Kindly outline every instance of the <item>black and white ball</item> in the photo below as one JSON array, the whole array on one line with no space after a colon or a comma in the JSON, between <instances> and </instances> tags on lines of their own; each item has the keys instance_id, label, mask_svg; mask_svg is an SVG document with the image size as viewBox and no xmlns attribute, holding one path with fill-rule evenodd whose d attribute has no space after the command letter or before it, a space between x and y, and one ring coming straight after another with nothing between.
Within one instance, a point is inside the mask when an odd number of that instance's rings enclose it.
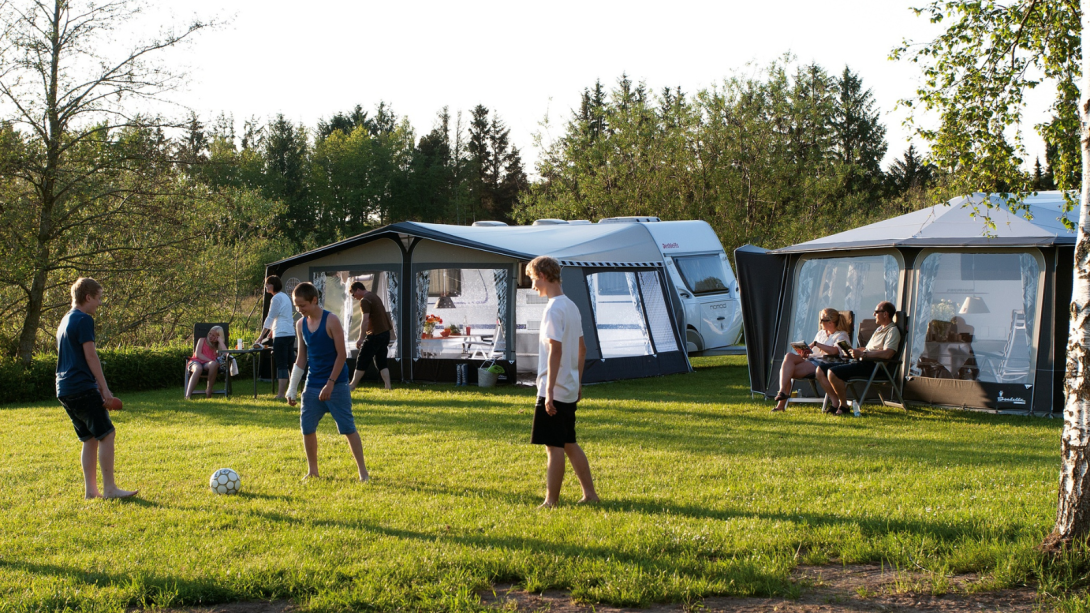
<instances>
[{"instance_id":1,"label":"black and white ball","mask_svg":"<svg viewBox=\"0 0 1090 613\"><path fill-rule=\"evenodd\" d=\"M211 489L218 494L237 494L240 490L241 483L238 474L233 469L227 468L221 468L212 474L209 484Z\"/></svg>"}]
</instances>

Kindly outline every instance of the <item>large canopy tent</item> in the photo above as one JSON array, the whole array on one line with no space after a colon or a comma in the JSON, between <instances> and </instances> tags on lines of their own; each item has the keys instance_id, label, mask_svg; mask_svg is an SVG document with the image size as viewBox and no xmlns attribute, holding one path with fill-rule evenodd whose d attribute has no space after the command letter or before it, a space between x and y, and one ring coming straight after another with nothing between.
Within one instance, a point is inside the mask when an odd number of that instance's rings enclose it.
<instances>
[{"instance_id":1,"label":"large canopy tent","mask_svg":"<svg viewBox=\"0 0 1090 613\"><path fill-rule=\"evenodd\" d=\"M999 196L978 194L826 237L772 251L746 245L736 251L752 391L774 395L780 360L793 340L811 340L817 332L819 311L826 306L855 313L855 338L877 302L888 299L908 315L907 344L898 370L906 401L947 406L1047 414L1061 412L1075 233L1062 223L1063 194L1044 191L1025 200L1031 220L1005 209ZM988 229L982 216L989 214L995 227ZM982 206L987 197L998 210ZM796 388L804 395L811 389L807 385Z\"/></svg>"},{"instance_id":2,"label":"large canopy tent","mask_svg":"<svg viewBox=\"0 0 1090 613\"><path fill-rule=\"evenodd\" d=\"M643 224L601 224L522 226L462 226L400 222L267 265L267 274L280 276L288 291L303 280L314 282L322 292L323 306L347 321L346 334L352 340L359 334L359 312L347 289L358 279L382 297L394 320L396 339L389 351L391 374L403 380L454 381L457 363L480 364L495 357L509 375L537 373L537 333L546 300L538 297L524 271L527 261L544 254L561 261L564 292L581 308L587 352L584 381L595 382L689 371L680 300L666 276L662 255ZM471 331L471 335L442 336L427 332L425 324L429 315ZM469 368L472 381L477 368Z\"/></svg>"}]
</instances>

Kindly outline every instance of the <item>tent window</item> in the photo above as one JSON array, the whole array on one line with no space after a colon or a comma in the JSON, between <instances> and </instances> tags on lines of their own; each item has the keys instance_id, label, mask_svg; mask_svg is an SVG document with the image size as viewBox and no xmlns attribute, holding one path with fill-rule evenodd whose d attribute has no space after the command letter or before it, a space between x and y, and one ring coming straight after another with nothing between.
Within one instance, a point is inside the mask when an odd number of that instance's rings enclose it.
<instances>
[{"instance_id":1,"label":"tent window","mask_svg":"<svg viewBox=\"0 0 1090 613\"><path fill-rule=\"evenodd\" d=\"M587 281L602 358L649 355L653 354L636 272L605 272L586 275Z\"/></svg>"},{"instance_id":2,"label":"tent window","mask_svg":"<svg viewBox=\"0 0 1090 613\"><path fill-rule=\"evenodd\" d=\"M364 283L365 287L379 296L386 307L394 327L394 336L398 331L398 274L391 272L379 271L347 270L331 272L317 272L312 275L312 282L320 288L323 308L336 315L341 320L347 346L350 352L355 348L355 341L359 336L362 314L359 304L352 296L350 289L352 284L357 281ZM388 358L398 358L398 343L391 343L388 350Z\"/></svg>"},{"instance_id":3,"label":"tent window","mask_svg":"<svg viewBox=\"0 0 1090 613\"><path fill-rule=\"evenodd\" d=\"M929 378L971 380L986 382L1032 384L1034 375L1037 301L1041 279L1039 262L1033 254L1027 253L932 253L922 260L917 287L916 311L912 320L910 371L912 375Z\"/></svg>"},{"instance_id":4,"label":"tent window","mask_svg":"<svg viewBox=\"0 0 1090 613\"><path fill-rule=\"evenodd\" d=\"M435 269L417 272L415 280L416 304L416 329L413 338L416 348L414 355L422 358L465 360L475 356L479 359L506 358L508 333L506 329L509 270L501 268L465 268L461 269ZM443 321L428 324L428 315ZM445 290L457 287L457 293L449 293ZM457 329L444 333L453 324Z\"/></svg>"},{"instance_id":5,"label":"tent window","mask_svg":"<svg viewBox=\"0 0 1090 613\"><path fill-rule=\"evenodd\" d=\"M724 293L728 291L728 286L724 272L724 268L720 256L715 254L680 257L672 258L686 285L690 291L697 295Z\"/></svg>"},{"instance_id":6,"label":"tent window","mask_svg":"<svg viewBox=\"0 0 1090 613\"><path fill-rule=\"evenodd\" d=\"M874 316L870 314L879 302L887 300L900 307L899 292L900 265L894 256L884 254L853 257L807 259L799 266L794 290L793 311L788 341L811 341L819 331L819 312L828 306L841 311L855 312L853 338L858 338L859 321Z\"/></svg>"},{"instance_id":7,"label":"tent window","mask_svg":"<svg viewBox=\"0 0 1090 613\"><path fill-rule=\"evenodd\" d=\"M462 291L462 273L461 269L437 269L430 271L429 297L438 297L445 296L456 297L461 295Z\"/></svg>"},{"instance_id":8,"label":"tent window","mask_svg":"<svg viewBox=\"0 0 1090 613\"><path fill-rule=\"evenodd\" d=\"M598 290L600 295L607 296L629 296L629 291L628 282L626 278L626 273L620 272L612 272L610 273L598 273Z\"/></svg>"}]
</instances>

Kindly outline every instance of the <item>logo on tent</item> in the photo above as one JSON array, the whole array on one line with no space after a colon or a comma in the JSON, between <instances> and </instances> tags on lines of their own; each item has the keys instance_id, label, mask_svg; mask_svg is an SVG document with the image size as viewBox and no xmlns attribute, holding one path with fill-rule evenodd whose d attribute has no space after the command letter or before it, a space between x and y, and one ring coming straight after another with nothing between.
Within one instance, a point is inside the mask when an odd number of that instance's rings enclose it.
<instances>
[{"instance_id":1,"label":"logo on tent","mask_svg":"<svg viewBox=\"0 0 1090 613\"><path fill-rule=\"evenodd\" d=\"M1020 397L1004 397L1004 392L1000 390L997 400L998 403L1010 403L1016 405L1025 405L1026 401Z\"/></svg>"},{"instance_id":2,"label":"logo on tent","mask_svg":"<svg viewBox=\"0 0 1090 613\"><path fill-rule=\"evenodd\" d=\"M673 243L662 243L662 248L665 249L675 249L679 248L679 244L675 242Z\"/></svg>"}]
</instances>

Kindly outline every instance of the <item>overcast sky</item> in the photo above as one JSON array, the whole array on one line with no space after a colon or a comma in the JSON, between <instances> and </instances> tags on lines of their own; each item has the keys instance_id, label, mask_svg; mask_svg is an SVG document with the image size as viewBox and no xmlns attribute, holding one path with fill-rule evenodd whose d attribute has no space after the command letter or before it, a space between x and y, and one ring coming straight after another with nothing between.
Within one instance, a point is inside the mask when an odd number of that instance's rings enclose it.
<instances>
[{"instance_id":1,"label":"overcast sky","mask_svg":"<svg viewBox=\"0 0 1090 613\"><path fill-rule=\"evenodd\" d=\"M222 111L233 114L239 127L250 116L266 119L278 113L309 126L360 103L367 110L385 99L400 116L407 116L420 136L431 129L441 106L466 112L479 103L500 112L530 168L537 157L532 138L545 114L552 116L554 136L577 103L581 91L599 79L611 87L623 72L656 91L671 85L693 93L737 72L747 74L790 51L801 63L816 62L835 74L848 64L874 93L888 130L887 164L906 149L909 133L901 124L906 114L895 108L897 99L912 96L919 79L919 68L907 62L888 61L889 52L905 38L922 42L933 37L937 29L908 9L924 1L864 0L751 2L676 0L672 2L561 0L545 3L491 2L384 2L333 0L285 1L275 0L192 0L167 5L178 19L196 14L224 19L223 27L201 34L181 56L191 76L187 88L175 97L207 118ZM1028 123L1041 121L1052 93L1034 93ZM1031 161L1042 149L1031 128L1026 134Z\"/></svg>"}]
</instances>

